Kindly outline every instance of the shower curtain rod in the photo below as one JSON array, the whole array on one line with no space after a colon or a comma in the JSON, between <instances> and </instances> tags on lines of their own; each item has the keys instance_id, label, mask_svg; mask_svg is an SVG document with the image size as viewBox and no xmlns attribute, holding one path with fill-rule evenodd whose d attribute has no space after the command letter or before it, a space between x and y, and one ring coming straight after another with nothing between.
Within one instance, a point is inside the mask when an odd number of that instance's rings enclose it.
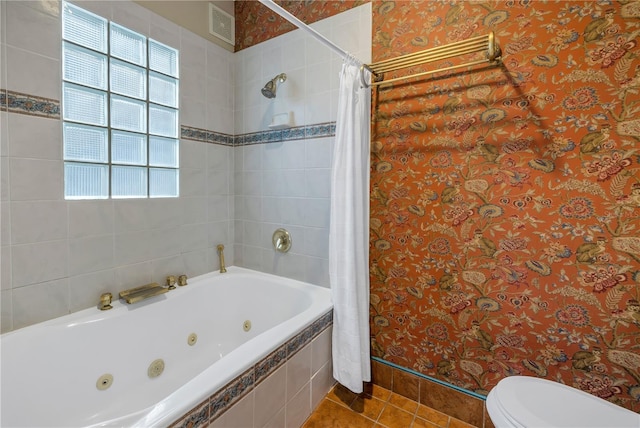
<instances>
[{"instance_id":1,"label":"shower curtain rod","mask_svg":"<svg viewBox=\"0 0 640 428\"><path fill-rule=\"evenodd\" d=\"M344 58L351 55L347 52L318 32L286 10L277 4L272 0L259 0L262 4L270 9L302 30L306 32L320 42L331 49L341 57ZM363 68L375 75L370 67L366 64L359 60L357 61L361 64L361 68Z\"/></svg>"}]
</instances>

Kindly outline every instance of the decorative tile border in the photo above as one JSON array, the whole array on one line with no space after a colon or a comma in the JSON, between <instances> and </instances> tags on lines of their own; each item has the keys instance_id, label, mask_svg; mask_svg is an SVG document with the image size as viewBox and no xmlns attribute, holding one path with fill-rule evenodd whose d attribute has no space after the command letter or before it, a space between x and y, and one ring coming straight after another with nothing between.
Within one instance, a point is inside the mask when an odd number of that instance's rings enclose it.
<instances>
[{"instance_id":1,"label":"decorative tile border","mask_svg":"<svg viewBox=\"0 0 640 428\"><path fill-rule=\"evenodd\" d=\"M0 89L0 110L9 112L36 116L49 118L60 119L60 102L56 100L45 98L3 89Z\"/></svg>"},{"instance_id":2,"label":"decorative tile border","mask_svg":"<svg viewBox=\"0 0 640 428\"><path fill-rule=\"evenodd\" d=\"M303 139L308 139L335 136L336 122L326 122L317 124L294 127L281 130L270 130L237 135L234 138L234 146L261 144Z\"/></svg>"},{"instance_id":3,"label":"decorative tile border","mask_svg":"<svg viewBox=\"0 0 640 428\"><path fill-rule=\"evenodd\" d=\"M195 428L206 427L231 407L288 360L294 356L297 351L308 344L317 336L331 325L333 321L333 311L329 311L298 334L243 373L231 381L204 401L190 410L169 427L174 428Z\"/></svg>"},{"instance_id":4,"label":"decorative tile border","mask_svg":"<svg viewBox=\"0 0 640 428\"><path fill-rule=\"evenodd\" d=\"M218 144L228 146L234 146L234 137L231 135L225 134L203 129L181 125L181 138L196 141L207 143Z\"/></svg>"},{"instance_id":5,"label":"decorative tile border","mask_svg":"<svg viewBox=\"0 0 640 428\"><path fill-rule=\"evenodd\" d=\"M335 136L336 122L326 122L289 128L281 130L271 130L235 135L226 134L204 129L181 125L180 133L181 139L228 146L236 146L271 143L294 140L319 138ZM61 119L60 101L6 90L0 88L0 110L23 114L57 119Z\"/></svg>"}]
</instances>

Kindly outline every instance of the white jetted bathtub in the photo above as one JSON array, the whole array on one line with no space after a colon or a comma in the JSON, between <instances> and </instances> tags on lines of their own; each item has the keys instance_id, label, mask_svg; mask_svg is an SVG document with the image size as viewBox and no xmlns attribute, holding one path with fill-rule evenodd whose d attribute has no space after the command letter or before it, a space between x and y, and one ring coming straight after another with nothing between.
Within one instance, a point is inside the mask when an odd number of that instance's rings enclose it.
<instances>
[{"instance_id":1,"label":"white jetted bathtub","mask_svg":"<svg viewBox=\"0 0 640 428\"><path fill-rule=\"evenodd\" d=\"M296 281L231 266L226 274L211 273L190 279L188 285L130 306L121 301L114 302L111 310L90 309L4 334L1 338L1 427L167 426L177 421L185 425L205 425L229 405L331 324L330 290Z\"/></svg>"}]
</instances>

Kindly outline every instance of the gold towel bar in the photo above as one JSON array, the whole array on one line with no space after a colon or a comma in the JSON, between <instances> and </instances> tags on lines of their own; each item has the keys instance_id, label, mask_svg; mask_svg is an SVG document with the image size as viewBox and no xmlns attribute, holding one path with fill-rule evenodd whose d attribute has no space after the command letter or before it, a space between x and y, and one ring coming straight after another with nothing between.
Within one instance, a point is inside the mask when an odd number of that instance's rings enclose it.
<instances>
[{"instance_id":1,"label":"gold towel bar","mask_svg":"<svg viewBox=\"0 0 640 428\"><path fill-rule=\"evenodd\" d=\"M495 40L494 33L490 31L488 35L480 36L429 49L366 65L361 68L362 73L366 69L372 72L372 82L368 86L374 86L390 84L397 81L414 78L445 71L487 63L494 65L501 61L501 49ZM486 58L484 59L418 73L407 76L384 80L384 73L446 59L478 52L486 52Z\"/></svg>"}]
</instances>

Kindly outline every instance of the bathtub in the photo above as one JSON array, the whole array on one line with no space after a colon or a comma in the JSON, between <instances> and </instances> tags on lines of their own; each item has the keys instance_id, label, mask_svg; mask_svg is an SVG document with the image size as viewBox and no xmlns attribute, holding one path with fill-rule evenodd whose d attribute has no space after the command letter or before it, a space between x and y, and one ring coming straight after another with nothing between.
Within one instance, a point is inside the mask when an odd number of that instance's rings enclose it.
<instances>
[{"instance_id":1,"label":"bathtub","mask_svg":"<svg viewBox=\"0 0 640 428\"><path fill-rule=\"evenodd\" d=\"M122 426L143 427L177 425L207 425L331 324L330 290L301 282L231 266L225 274L211 273L189 279L188 285L132 305L116 300L111 310L103 311L93 308L4 334L1 338L1 426L76 427Z\"/></svg>"}]
</instances>

